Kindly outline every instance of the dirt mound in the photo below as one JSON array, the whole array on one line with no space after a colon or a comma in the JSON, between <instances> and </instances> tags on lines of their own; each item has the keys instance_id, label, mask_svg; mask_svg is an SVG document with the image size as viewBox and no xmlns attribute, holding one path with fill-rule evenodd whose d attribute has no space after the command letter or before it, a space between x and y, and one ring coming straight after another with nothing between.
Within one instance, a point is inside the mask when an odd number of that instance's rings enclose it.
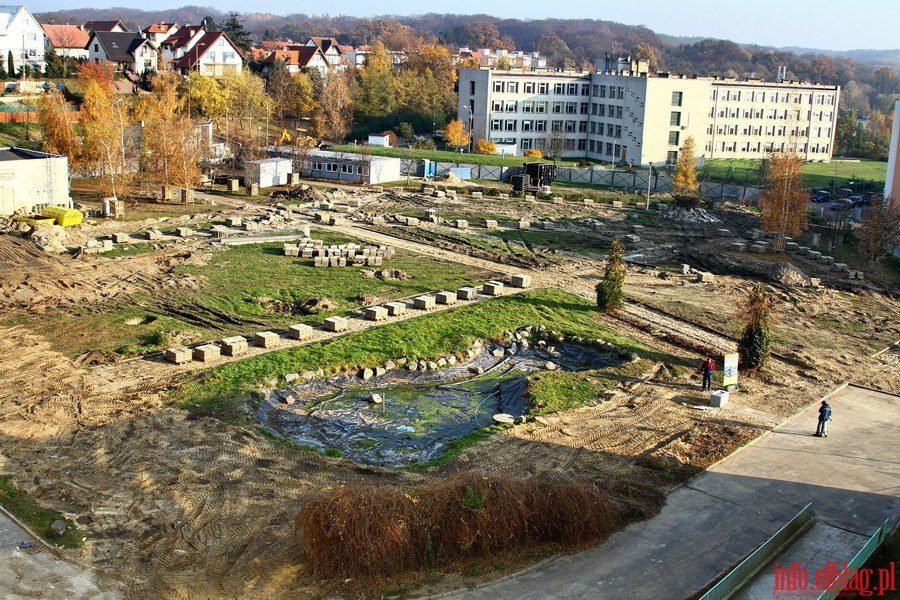
<instances>
[{"instance_id":1,"label":"dirt mound","mask_svg":"<svg viewBox=\"0 0 900 600\"><path fill-rule=\"evenodd\" d=\"M676 221L699 223L720 223L721 221L702 208L693 208L687 209L679 207L671 207L670 209L660 213L662 217Z\"/></svg>"},{"instance_id":2,"label":"dirt mound","mask_svg":"<svg viewBox=\"0 0 900 600\"><path fill-rule=\"evenodd\" d=\"M797 286L811 286L811 279L797 267L787 262L782 262L773 265L770 275L773 279L783 284Z\"/></svg>"},{"instance_id":3,"label":"dirt mound","mask_svg":"<svg viewBox=\"0 0 900 600\"><path fill-rule=\"evenodd\" d=\"M380 269L376 270L361 270L360 273L363 277L371 279L390 280L406 280L412 277L405 272L397 269Z\"/></svg>"},{"instance_id":4,"label":"dirt mound","mask_svg":"<svg viewBox=\"0 0 900 600\"><path fill-rule=\"evenodd\" d=\"M67 251L65 243L67 240L67 234L64 228L58 225L52 224L45 224L37 223L31 232L30 237L34 244L44 251L54 253L63 253Z\"/></svg>"},{"instance_id":5,"label":"dirt mound","mask_svg":"<svg viewBox=\"0 0 900 600\"><path fill-rule=\"evenodd\" d=\"M333 302L325 298L311 298L297 305L296 309L300 315L311 315L333 310L334 306Z\"/></svg>"},{"instance_id":6,"label":"dirt mound","mask_svg":"<svg viewBox=\"0 0 900 600\"><path fill-rule=\"evenodd\" d=\"M352 299L353 301L361 305L366 306L371 306L379 304L383 300L379 296L370 294L361 294Z\"/></svg>"},{"instance_id":7,"label":"dirt mound","mask_svg":"<svg viewBox=\"0 0 900 600\"><path fill-rule=\"evenodd\" d=\"M461 179L453 173L448 171L443 177L442 175L442 181L454 185L462 183L463 180Z\"/></svg>"}]
</instances>

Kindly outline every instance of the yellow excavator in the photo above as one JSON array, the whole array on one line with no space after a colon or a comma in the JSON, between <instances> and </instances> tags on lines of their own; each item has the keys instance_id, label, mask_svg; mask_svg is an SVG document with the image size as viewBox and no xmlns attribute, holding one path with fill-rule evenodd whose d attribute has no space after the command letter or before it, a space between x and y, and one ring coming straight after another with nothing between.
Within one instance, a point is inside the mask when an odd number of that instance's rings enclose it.
<instances>
[{"instance_id":1,"label":"yellow excavator","mask_svg":"<svg viewBox=\"0 0 900 600\"><path fill-rule=\"evenodd\" d=\"M299 147L306 147L313 148L317 147L321 141L308 135L306 135L307 130L298 128L293 136L287 129L283 129L280 139L280 144L292 144Z\"/></svg>"}]
</instances>

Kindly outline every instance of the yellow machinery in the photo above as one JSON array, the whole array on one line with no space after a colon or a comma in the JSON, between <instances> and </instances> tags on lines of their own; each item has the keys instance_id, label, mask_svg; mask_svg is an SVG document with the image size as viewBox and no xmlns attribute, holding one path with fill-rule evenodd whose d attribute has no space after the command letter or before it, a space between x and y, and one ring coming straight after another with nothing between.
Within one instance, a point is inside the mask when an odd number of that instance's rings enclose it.
<instances>
[{"instance_id":1,"label":"yellow machinery","mask_svg":"<svg viewBox=\"0 0 900 600\"><path fill-rule=\"evenodd\" d=\"M83 219L83 214L76 209L67 208L62 206L46 206L42 212L42 216L52 218L56 224L64 227L77 225L82 223Z\"/></svg>"},{"instance_id":2,"label":"yellow machinery","mask_svg":"<svg viewBox=\"0 0 900 600\"><path fill-rule=\"evenodd\" d=\"M293 144L298 147L303 147L314 148L319 146L319 140L305 134L307 130L298 128L293 136L287 129L283 129L281 135L279 143L284 144Z\"/></svg>"}]
</instances>

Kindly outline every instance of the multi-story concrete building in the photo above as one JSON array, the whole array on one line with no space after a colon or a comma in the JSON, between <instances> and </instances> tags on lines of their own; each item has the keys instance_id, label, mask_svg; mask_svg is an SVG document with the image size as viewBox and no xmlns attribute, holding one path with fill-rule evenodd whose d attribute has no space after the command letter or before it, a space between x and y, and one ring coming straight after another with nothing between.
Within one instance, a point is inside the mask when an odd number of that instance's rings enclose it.
<instances>
[{"instance_id":1,"label":"multi-story concrete building","mask_svg":"<svg viewBox=\"0 0 900 600\"><path fill-rule=\"evenodd\" d=\"M566 157L638 165L674 161L687 136L694 137L696 155L711 159L759 159L772 150L791 150L810 161L830 160L832 154L840 90L839 86L789 81L770 82L667 74L649 75L645 61L607 58L599 62L596 72L460 69L458 118L469 125L475 139L515 144L519 152L534 148Z\"/></svg>"}]
</instances>

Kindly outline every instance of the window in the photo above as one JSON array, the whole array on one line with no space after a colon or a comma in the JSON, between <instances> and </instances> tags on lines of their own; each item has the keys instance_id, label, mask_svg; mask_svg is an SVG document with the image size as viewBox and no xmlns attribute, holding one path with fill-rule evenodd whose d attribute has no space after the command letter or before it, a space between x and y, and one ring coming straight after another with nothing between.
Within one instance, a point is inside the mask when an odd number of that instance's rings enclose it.
<instances>
[{"instance_id":1,"label":"window","mask_svg":"<svg viewBox=\"0 0 900 600\"><path fill-rule=\"evenodd\" d=\"M94 46L94 51L96 54L99 50L99 45L95 43Z\"/></svg>"},{"instance_id":2,"label":"window","mask_svg":"<svg viewBox=\"0 0 900 600\"><path fill-rule=\"evenodd\" d=\"M207 58L208 62L215 62L215 54L217 54L213 51L211 51L204 54Z\"/></svg>"},{"instance_id":3,"label":"window","mask_svg":"<svg viewBox=\"0 0 900 600\"><path fill-rule=\"evenodd\" d=\"M617 89L617 99L624 99L624 87L620 85Z\"/></svg>"},{"instance_id":4,"label":"window","mask_svg":"<svg viewBox=\"0 0 900 600\"><path fill-rule=\"evenodd\" d=\"M612 155L613 153L613 144L611 143L606 143L605 154L608 155Z\"/></svg>"},{"instance_id":5,"label":"window","mask_svg":"<svg viewBox=\"0 0 900 600\"><path fill-rule=\"evenodd\" d=\"M491 120L491 126L490 130L493 131L502 131L502 120L498 119L495 119Z\"/></svg>"},{"instance_id":6,"label":"window","mask_svg":"<svg viewBox=\"0 0 900 600\"><path fill-rule=\"evenodd\" d=\"M534 111L534 104L536 104L532 101L523 101L522 104L522 112L525 113L533 113Z\"/></svg>"},{"instance_id":7,"label":"window","mask_svg":"<svg viewBox=\"0 0 900 600\"><path fill-rule=\"evenodd\" d=\"M564 104L563 102L553 102L552 108L552 112L555 114L560 114L563 112L563 108Z\"/></svg>"},{"instance_id":8,"label":"window","mask_svg":"<svg viewBox=\"0 0 900 600\"><path fill-rule=\"evenodd\" d=\"M566 139L564 142L564 149L567 150L574 150L575 146L575 140L571 139Z\"/></svg>"},{"instance_id":9,"label":"window","mask_svg":"<svg viewBox=\"0 0 900 600\"><path fill-rule=\"evenodd\" d=\"M590 94L590 84L585 83L581 85L581 95L585 96L589 96Z\"/></svg>"},{"instance_id":10,"label":"window","mask_svg":"<svg viewBox=\"0 0 900 600\"><path fill-rule=\"evenodd\" d=\"M680 126L681 122L681 112L670 112L670 126Z\"/></svg>"},{"instance_id":11,"label":"window","mask_svg":"<svg viewBox=\"0 0 900 600\"><path fill-rule=\"evenodd\" d=\"M596 123L592 122L591 124L590 122L590 133L592 134L596 134Z\"/></svg>"},{"instance_id":12,"label":"window","mask_svg":"<svg viewBox=\"0 0 900 600\"><path fill-rule=\"evenodd\" d=\"M606 115L606 105L601 103L598 107L598 116L602 116L601 117Z\"/></svg>"},{"instance_id":13,"label":"window","mask_svg":"<svg viewBox=\"0 0 900 600\"><path fill-rule=\"evenodd\" d=\"M606 133L607 137L613 137L614 128L612 124L607 124L606 127Z\"/></svg>"},{"instance_id":14,"label":"window","mask_svg":"<svg viewBox=\"0 0 900 600\"><path fill-rule=\"evenodd\" d=\"M322 171L324 166L322 162L320 161L313 161L312 164L312 169L316 171Z\"/></svg>"},{"instance_id":15,"label":"window","mask_svg":"<svg viewBox=\"0 0 900 600\"><path fill-rule=\"evenodd\" d=\"M505 108L505 112L510 112L514 113L517 112L517 102L513 101L510 101L506 103Z\"/></svg>"},{"instance_id":16,"label":"window","mask_svg":"<svg viewBox=\"0 0 900 600\"><path fill-rule=\"evenodd\" d=\"M606 86L604 85L599 85L598 94L595 94L599 97L604 98L606 97Z\"/></svg>"},{"instance_id":17,"label":"window","mask_svg":"<svg viewBox=\"0 0 900 600\"><path fill-rule=\"evenodd\" d=\"M675 131L671 131L669 134L668 145L670 145L677 146L679 142L679 133L681 132Z\"/></svg>"},{"instance_id":18,"label":"window","mask_svg":"<svg viewBox=\"0 0 900 600\"><path fill-rule=\"evenodd\" d=\"M523 138L520 143L520 146L522 150L528 150L532 148L533 146L533 139L529 138Z\"/></svg>"},{"instance_id":19,"label":"window","mask_svg":"<svg viewBox=\"0 0 900 600\"><path fill-rule=\"evenodd\" d=\"M565 84L560 82L554 84L554 94L561 95L565 94Z\"/></svg>"},{"instance_id":20,"label":"window","mask_svg":"<svg viewBox=\"0 0 900 600\"><path fill-rule=\"evenodd\" d=\"M623 117L623 107L621 106L616 106L615 117L615 118L622 119Z\"/></svg>"},{"instance_id":21,"label":"window","mask_svg":"<svg viewBox=\"0 0 900 600\"><path fill-rule=\"evenodd\" d=\"M552 121L551 122L551 131L556 132L562 131L563 121L561 120L554 120Z\"/></svg>"},{"instance_id":22,"label":"window","mask_svg":"<svg viewBox=\"0 0 900 600\"><path fill-rule=\"evenodd\" d=\"M581 133L585 133L587 132L588 122L586 121L579 121L578 124L578 131Z\"/></svg>"},{"instance_id":23,"label":"window","mask_svg":"<svg viewBox=\"0 0 900 600\"><path fill-rule=\"evenodd\" d=\"M565 102L565 114L577 114L578 107L578 103L574 102Z\"/></svg>"},{"instance_id":24,"label":"window","mask_svg":"<svg viewBox=\"0 0 900 600\"><path fill-rule=\"evenodd\" d=\"M595 84L592 87L592 95L594 96L598 96L599 94L599 85Z\"/></svg>"},{"instance_id":25,"label":"window","mask_svg":"<svg viewBox=\"0 0 900 600\"><path fill-rule=\"evenodd\" d=\"M533 94L535 90L535 82L524 82L523 87L524 93L531 94Z\"/></svg>"},{"instance_id":26,"label":"window","mask_svg":"<svg viewBox=\"0 0 900 600\"><path fill-rule=\"evenodd\" d=\"M579 104L579 113L582 114L588 114L588 108L589 104L586 102L584 102Z\"/></svg>"},{"instance_id":27,"label":"window","mask_svg":"<svg viewBox=\"0 0 900 600\"><path fill-rule=\"evenodd\" d=\"M669 151L667 152L667 156L666 163L669 164L675 164L677 161L678 152L676 151Z\"/></svg>"},{"instance_id":28,"label":"window","mask_svg":"<svg viewBox=\"0 0 900 600\"><path fill-rule=\"evenodd\" d=\"M528 132L533 131L534 127L533 126L533 121L529 120L524 120L526 121L522 121L522 131L524 132Z\"/></svg>"},{"instance_id":29,"label":"window","mask_svg":"<svg viewBox=\"0 0 900 600\"><path fill-rule=\"evenodd\" d=\"M475 83L474 81L470 81L470 95L475 95Z\"/></svg>"},{"instance_id":30,"label":"window","mask_svg":"<svg viewBox=\"0 0 900 600\"><path fill-rule=\"evenodd\" d=\"M503 88L503 82L498 80L493 82L493 91L496 93L501 93L504 91Z\"/></svg>"},{"instance_id":31,"label":"window","mask_svg":"<svg viewBox=\"0 0 900 600\"><path fill-rule=\"evenodd\" d=\"M534 148L539 149L544 149L546 146L546 140L543 138L537 138L536 140L535 138Z\"/></svg>"},{"instance_id":32,"label":"window","mask_svg":"<svg viewBox=\"0 0 900 600\"><path fill-rule=\"evenodd\" d=\"M547 113L547 102L545 101L540 101L535 103L535 112L538 113Z\"/></svg>"},{"instance_id":33,"label":"window","mask_svg":"<svg viewBox=\"0 0 900 600\"><path fill-rule=\"evenodd\" d=\"M507 85L507 92L510 93L518 93L518 82L509 82Z\"/></svg>"},{"instance_id":34,"label":"window","mask_svg":"<svg viewBox=\"0 0 900 600\"><path fill-rule=\"evenodd\" d=\"M579 139L577 142L578 145L577 148L580 151L584 151L586 148L586 140L584 139Z\"/></svg>"},{"instance_id":35,"label":"window","mask_svg":"<svg viewBox=\"0 0 900 600\"><path fill-rule=\"evenodd\" d=\"M620 125L615 125L614 132L614 137L619 138L623 137L622 136L622 126Z\"/></svg>"},{"instance_id":36,"label":"window","mask_svg":"<svg viewBox=\"0 0 900 600\"><path fill-rule=\"evenodd\" d=\"M568 84L567 85L567 92L566 90L567 95L577 95L578 93L578 84L576 83L570 83Z\"/></svg>"},{"instance_id":37,"label":"window","mask_svg":"<svg viewBox=\"0 0 900 600\"><path fill-rule=\"evenodd\" d=\"M546 132L547 122L546 120L537 120L539 121L535 121L535 131L538 132Z\"/></svg>"},{"instance_id":38,"label":"window","mask_svg":"<svg viewBox=\"0 0 900 600\"><path fill-rule=\"evenodd\" d=\"M565 131L568 132L575 132L576 128L576 122L572 120L566 120L565 123Z\"/></svg>"},{"instance_id":39,"label":"window","mask_svg":"<svg viewBox=\"0 0 900 600\"><path fill-rule=\"evenodd\" d=\"M491 110L494 112L498 112L502 111L503 106L503 102L499 100L493 100L491 106Z\"/></svg>"},{"instance_id":40,"label":"window","mask_svg":"<svg viewBox=\"0 0 900 600\"><path fill-rule=\"evenodd\" d=\"M352 174L354 169L353 170L353 165L343 164L341 166L341 172L345 174Z\"/></svg>"},{"instance_id":41,"label":"window","mask_svg":"<svg viewBox=\"0 0 900 600\"><path fill-rule=\"evenodd\" d=\"M504 130L507 131L517 131L517 121L512 119L505 121L505 125Z\"/></svg>"},{"instance_id":42,"label":"window","mask_svg":"<svg viewBox=\"0 0 900 600\"><path fill-rule=\"evenodd\" d=\"M337 163L326 163L325 168L326 166L326 171L331 172L336 172L338 171L338 167Z\"/></svg>"},{"instance_id":43,"label":"window","mask_svg":"<svg viewBox=\"0 0 900 600\"><path fill-rule=\"evenodd\" d=\"M548 93L549 85L547 82L542 82L538 83L538 93L541 94L546 94Z\"/></svg>"},{"instance_id":44,"label":"window","mask_svg":"<svg viewBox=\"0 0 900 600\"><path fill-rule=\"evenodd\" d=\"M682 106L683 96L683 92L678 91L674 91L672 93L672 97L671 106Z\"/></svg>"}]
</instances>

